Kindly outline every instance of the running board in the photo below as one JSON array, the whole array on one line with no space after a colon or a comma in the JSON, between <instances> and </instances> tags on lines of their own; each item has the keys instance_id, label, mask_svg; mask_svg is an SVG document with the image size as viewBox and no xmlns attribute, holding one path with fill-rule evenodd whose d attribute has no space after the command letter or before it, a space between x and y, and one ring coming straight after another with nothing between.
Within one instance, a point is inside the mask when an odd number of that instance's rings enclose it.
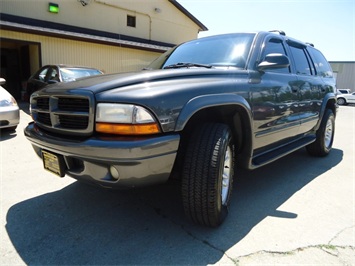
<instances>
[{"instance_id":1,"label":"running board","mask_svg":"<svg viewBox=\"0 0 355 266\"><path fill-rule=\"evenodd\" d=\"M256 156L252 159L252 168L254 169L272 162L303 147L315 141L316 140L316 136L314 135L310 135L280 147L264 153Z\"/></svg>"}]
</instances>

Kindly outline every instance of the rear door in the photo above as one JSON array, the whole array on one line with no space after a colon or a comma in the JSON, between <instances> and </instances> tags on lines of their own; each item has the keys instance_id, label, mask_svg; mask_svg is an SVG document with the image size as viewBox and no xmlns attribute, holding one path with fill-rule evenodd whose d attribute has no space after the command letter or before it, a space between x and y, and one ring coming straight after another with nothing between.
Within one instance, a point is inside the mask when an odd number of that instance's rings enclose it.
<instances>
[{"instance_id":1,"label":"rear door","mask_svg":"<svg viewBox=\"0 0 355 266\"><path fill-rule=\"evenodd\" d=\"M296 42L290 41L288 42L293 61L293 66L298 80L294 89L297 90L298 100L298 113L300 117L300 133L304 133L313 129L316 125L319 119L321 109L322 101L326 94L330 89L328 85L324 81L321 72L315 68L315 63L316 61L318 66L323 64L319 62L315 58L312 60L306 45Z\"/></svg>"}]
</instances>

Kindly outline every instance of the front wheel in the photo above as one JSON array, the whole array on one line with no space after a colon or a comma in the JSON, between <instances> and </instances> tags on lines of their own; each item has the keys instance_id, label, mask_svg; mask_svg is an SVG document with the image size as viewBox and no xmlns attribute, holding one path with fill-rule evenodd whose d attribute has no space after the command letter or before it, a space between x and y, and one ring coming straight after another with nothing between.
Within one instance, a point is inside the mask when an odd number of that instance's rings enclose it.
<instances>
[{"instance_id":1,"label":"front wheel","mask_svg":"<svg viewBox=\"0 0 355 266\"><path fill-rule=\"evenodd\" d=\"M337 100L337 104L340 105L346 105L347 104L345 99L343 98L338 98Z\"/></svg>"},{"instance_id":2,"label":"front wheel","mask_svg":"<svg viewBox=\"0 0 355 266\"><path fill-rule=\"evenodd\" d=\"M193 132L189 141L185 156L182 178L182 194L184 209L187 216L194 222L198 224L213 227L220 225L228 214L228 210L232 188L234 174L235 156L235 151L233 139L231 131L227 125L216 123L208 123L198 128Z\"/></svg>"},{"instance_id":3,"label":"front wheel","mask_svg":"<svg viewBox=\"0 0 355 266\"><path fill-rule=\"evenodd\" d=\"M328 155L332 147L334 137L335 129L335 118L333 112L329 109L327 109L323 117L319 128L316 133L316 141L306 146L306 148L309 154L315 156L324 156Z\"/></svg>"}]
</instances>

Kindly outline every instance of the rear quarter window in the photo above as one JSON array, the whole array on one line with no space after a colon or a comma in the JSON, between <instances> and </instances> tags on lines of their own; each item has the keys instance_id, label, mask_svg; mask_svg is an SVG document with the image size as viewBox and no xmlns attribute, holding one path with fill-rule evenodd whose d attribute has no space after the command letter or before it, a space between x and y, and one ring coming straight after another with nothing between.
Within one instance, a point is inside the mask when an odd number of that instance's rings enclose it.
<instances>
[{"instance_id":1,"label":"rear quarter window","mask_svg":"<svg viewBox=\"0 0 355 266\"><path fill-rule=\"evenodd\" d=\"M308 50L311 56L316 70L316 74L319 76L325 77L327 78L331 78L333 77L333 73L331 68L328 62L325 58L321 52L316 49L310 47Z\"/></svg>"}]
</instances>

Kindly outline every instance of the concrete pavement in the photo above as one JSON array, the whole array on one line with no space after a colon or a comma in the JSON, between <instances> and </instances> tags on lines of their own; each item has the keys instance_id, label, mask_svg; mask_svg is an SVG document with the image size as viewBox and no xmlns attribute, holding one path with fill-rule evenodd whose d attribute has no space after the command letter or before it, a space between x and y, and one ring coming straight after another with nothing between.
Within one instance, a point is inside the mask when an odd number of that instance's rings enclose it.
<instances>
[{"instance_id":1,"label":"concrete pavement","mask_svg":"<svg viewBox=\"0 0 355 266\"><path fill-rule=\"evenodd\" d=\"M36 156L23 134L23 128L31 119L24 106L21 112L21 123L15 133L1 135L0 145L0 186L1 228L0 265L190 265L355 265L355 106L341 106L336 121L336 134L332 152L327 158L315 158L308 156L304 148L274 163L253 171L238 171L234 189L230 214L224 224L216 230L193 225L186 220L183 213L178 186L173 183L150 188L128 191L112 191L84 185L68 177L59 178L44 170L41 162Z\"/></svg>"}]
</instances>

